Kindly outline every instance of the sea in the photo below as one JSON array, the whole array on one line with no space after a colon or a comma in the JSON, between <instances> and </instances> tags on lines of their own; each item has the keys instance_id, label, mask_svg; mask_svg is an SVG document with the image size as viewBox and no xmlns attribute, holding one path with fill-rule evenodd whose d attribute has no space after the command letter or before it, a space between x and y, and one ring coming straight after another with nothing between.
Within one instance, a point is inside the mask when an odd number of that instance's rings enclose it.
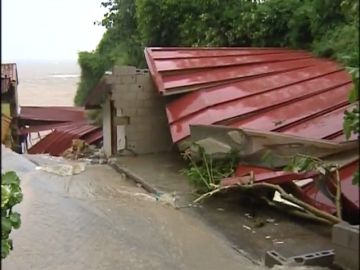
<instances>
[{"instance_id":1,"label":"sea","mask_svg":"<svg viewBox=\"0 0 360 270\"><path fill-rule=\"evenodd\" d=\"M76 60L51 61L47 60L19 60L16 61L18 76L18 97L20 109L21 111L21 106L74 106L74 99L79 81L80 77L80 68L78 65ZM29 148L35 144L52 131L48 130L37 133L30 133L27 139ZM24 142L21 147L24 154L26 152Z\"/></svg>"},{"instance_id":2,"label":"sea","mask_svg":"<svg viewBox=\"0 0 360 270\"><path fill-rule=\"evenodd\" d=\"M74 98L80 77L80 68L75 60L50 61L48 60L20 60L16 62L17 66L19 83L18 86L18 90L19 106L74 106Z\"/></svg>"}]
</instances>

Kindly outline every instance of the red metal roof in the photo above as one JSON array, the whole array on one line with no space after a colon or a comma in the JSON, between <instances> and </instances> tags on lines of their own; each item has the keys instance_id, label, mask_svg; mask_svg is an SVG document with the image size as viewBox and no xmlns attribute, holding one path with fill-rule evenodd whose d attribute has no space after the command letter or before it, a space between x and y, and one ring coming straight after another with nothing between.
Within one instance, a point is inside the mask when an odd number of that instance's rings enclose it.
<instances>
[{"instance_id":1,"label":"red metal roof","mask_svg":"<svg viewBox=\"0 0 360 270\"><path fill-rule=\"evenodd\" d=\"M20 130L20 134L26 134L28 133L55 129L28 150L28 153L33 154L48 153L56 156L60 155L71 146L73 139L83 139L89 144L97 143L102 137L102 128L93 125L87 120L84 108L78 107L21 107L21 113L19 117L21 125Z\"/></svg>"},{"instance_id":2,"label":"red metal roof","mask_svg":"<svg viewBox=\"0 0 360 270\"><path fill-rule=\"evenodd\" d=\"M66 122L81 121L86 119L85 111L84 108L78 107L58 107L54 106L50 107L23 106L22 106L20 112L19 119L26 121L27 120L34 120L54 122Z\"/></svg>"},{"instance_id":3,"label":"red metal roof","mask_svg":"<svg viewBox=\"0 0 360 270\"><path fill-rule=\"evenodd\" d=\"M32 154L49 153L50 155L59 156L67 149L72 145L72 139L81 139L85 141L90 144L94 143L98 141L102 138L102 129L100 128L85 122L72 122L65 126L59 127L49 134L28 150L28 153Z\"/></svg>"},{"instance_id":4,"label":"red metal roof","mask_svg":"<svg viewBox=\"0 0 360 270\"><path fill-rule=\"evenodd\" d=\"M235 174L235 177L226 178L221 181L221 185L225 186L234 185L240 183L246 184L249 178L243 177L252 171L254 175L254 183L259 183L264 182L279 185L290 183L294 180L298 180L312 178L316 178L318 174L317 172L295 173L284 171L276 171L266 168L243 165L239 165ZM359 167L359 161L358 159L341 167L339 171L341 186L343 209L350 214L357 215L359 208L359 187L351 182L354 174ZM336 210L335 203L330 199L318 188L317 184L314 181L300 188L297 188L296 196L302 200L322 210L333 214ZM333 195L336 193L335 188L330 181L327 181L328 188Z\"/></svg>"},{"instance_id":5,"label":"red metal roof","mask_svg":"<svg viewBox=\"0 0 360 270\"><path fill-rule=\"evenodd\" d=\"M17 68L16 63L7 63L5 64L1 64L1 78L9 78L12 80L10 81L14 81L18 84L19 83L18 79Z\"/></svg>"},{"instance_id":6,"label":"red metal roof","mask_svg":"<svg viewBox=\"0 0 360 270\"><path fill-rule=\"evenodd\" d=\"M261 48L145 48L145 55L150 71L160 93L164 95L178 95L166 104L167 115L173 142L178 142L186 138L190 135L189 125L194 124L210 125L215 124L225 125L240 128L250 128L267 131L275 131L312 138L342 141L344 138L342 132L343 112L350 106L348 102L348 93L352 85L351 77L342 67L331 61L314 57L308 52L285 49Z\"/></svg>"}]
</instances>

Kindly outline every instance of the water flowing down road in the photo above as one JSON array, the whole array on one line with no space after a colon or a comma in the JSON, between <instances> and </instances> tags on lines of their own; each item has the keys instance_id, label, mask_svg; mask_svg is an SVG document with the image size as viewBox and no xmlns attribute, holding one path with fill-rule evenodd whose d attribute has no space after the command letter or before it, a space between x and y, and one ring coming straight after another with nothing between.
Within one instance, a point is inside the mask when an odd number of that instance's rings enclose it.
<instances>
[{"instance_id":1,"label":"water flowing down road","mask_svg":"<svg viewBox=\"0 0 360 270\"><path fill-rule=\"evenodd\" d=\"M132 269L185 269L243 269L258 269L251 262L234 251L223 238L196 218L158 202L151 196L106 165L89 165L81 174L63 177L40 170L36 170L36 166L23 156L14 153L3 147L2 156L2 171L14 170L20 175L24 199L17 209L21 214L22 226L11 234L15 248L2 264L4 270L43 269Z\"/></svg>"}]
</instances>

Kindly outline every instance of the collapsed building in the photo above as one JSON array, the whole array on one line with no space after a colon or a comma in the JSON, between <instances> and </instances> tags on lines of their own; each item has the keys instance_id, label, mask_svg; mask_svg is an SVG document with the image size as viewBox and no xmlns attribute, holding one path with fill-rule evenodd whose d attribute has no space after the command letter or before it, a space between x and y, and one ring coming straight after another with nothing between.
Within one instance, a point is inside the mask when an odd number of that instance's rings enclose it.
<instances>
[{"instance_id":1,"label":"collapsed building","mask_svg":"<svg viewBox=\"0 0 360 270\"><path fill-rule=\"evenodd\" d=\"M351 109L353 105L348 102L348 94L352 86L352 78L342 66L330 60L318 58L307 52L303 51L275 48L145 48L145 55L149 70L126 66L115 66L111 72L107 72L87 98L85 109L103 108L103 139L105 152L109 157L125 150L138 154L155 153L170 150L175 144L181 152L188 148L195 142L205 150L207 154L220 158L235 149L243 160L232 179L224 179L223 185L241 182L241 177L249 172L256 172L255 178L269 183L288 184L305 177L281 171L288 161L282 157L303 154L339 164L343 199L349 215L355 215L359 209L358 187L352 184L352 176L358 168L358 138L354 135L347 141L343 132L343 116L345 111ZM334 214L334 186L325 186L331 194L325 194L314 179L296 188L301 199L324 211ZM272 156L271 164L261 158L266 153Z\"/></svg>"}]
</instances>

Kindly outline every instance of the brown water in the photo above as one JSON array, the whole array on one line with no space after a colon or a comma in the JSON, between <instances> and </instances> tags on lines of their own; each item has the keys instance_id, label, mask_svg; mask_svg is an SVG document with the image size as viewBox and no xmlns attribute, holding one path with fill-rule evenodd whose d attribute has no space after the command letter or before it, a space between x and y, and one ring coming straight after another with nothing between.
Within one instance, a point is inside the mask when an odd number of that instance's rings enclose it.
<instances>
[{"instance_id":1,"label":"brown water","mask_svg":"<svg viewBox=\"0 0 360 270\"><path fill-rule=\"evenodd\" d=\"M20 106L72 106L77 87L79 80L80 69L76 62L64 61L60 62L40 61L18 61L17 63L19 83L18 88L19 102Z\"/></svg>"}]
</instances>

